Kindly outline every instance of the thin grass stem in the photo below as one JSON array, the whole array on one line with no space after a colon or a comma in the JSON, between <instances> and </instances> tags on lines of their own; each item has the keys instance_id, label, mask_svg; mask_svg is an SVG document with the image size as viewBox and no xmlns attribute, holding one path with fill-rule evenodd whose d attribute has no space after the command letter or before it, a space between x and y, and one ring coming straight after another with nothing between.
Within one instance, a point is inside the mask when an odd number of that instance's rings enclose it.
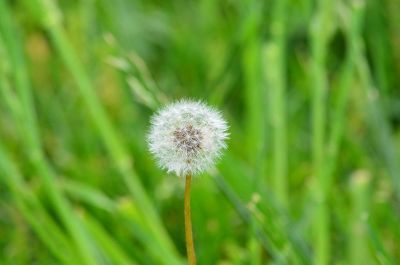
<instances>
[{"instance_id":1,"label":"thin grass stem","mask_svg":"<svg viewBox=\"0 0 400 265\"><path fill-rule=\"evenodd\" d=\"M328 46L332 31L331 20L330 22L332 2L329 0L320 0L317 14L311 28L312 70L312 87L313 91L312 106L312 155L314 174L313 196L316 204L316 216L314 226L314 236L315 264L320 265L324 265L329 264L330 258L330 232L329 211L327 203L327 177L325 165L325 161L326 155L325 151L326 121L326 108L328 84L326 64Z\"/></svg>"},{"instance_id":2,"label":"thin grass stem","mask_svg":"<svg viewBox=\"0 0 400 265\"><path fill-rule=\"evenodd\" d=\"M368 171L364 170L360 170L355 172L351 178L351 190L352 212L350 223L351 222L349 234L350 235L349 242L349 264L358 265L370 264L371 257L368 254L368 229L367 222L368 218L370 201L369 194L369 188L371 180L371 177Z\"/></svg>"},{"instance_id":3,"label":"thin grass stem","mask_svg":"<svg viewBox=\"0 0 400 265\"><path fill-rule=\"evenodd\" d=\"M269 93L270 116L273 151L273 177L272 184L278 200L283 207L288 207L288 185L287 168L288 158L286 110L286 58L285 54L286 44L286 18L285 20L286 0L275 2L273 15L274 19L271 23L271 29L272 39L266 46L264 50L264 73Z\"/></svg>"}]
</instances>

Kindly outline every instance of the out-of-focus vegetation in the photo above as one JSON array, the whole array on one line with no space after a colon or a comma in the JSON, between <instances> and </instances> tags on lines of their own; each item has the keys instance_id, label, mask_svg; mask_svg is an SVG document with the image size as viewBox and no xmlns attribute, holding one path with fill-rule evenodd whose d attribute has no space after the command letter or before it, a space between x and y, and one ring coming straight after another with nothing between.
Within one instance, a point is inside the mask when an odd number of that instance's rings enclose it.
<instances>
[{"instance_id":1,"label":"out-of-focus vegetation","mask_svg":"<svg viewBox=\"0 0 400 265\"><path fill-rule=\"evenodd\" d=\"M0 264L125 265L185 265L183 225L183 181L158 169L147 150L145 138L150 116L158 107L181 98L200 99L220 109L230 124L229 148L215 170L195 179L193 184L192 205L195 242L199 264L398 264L400 260L400 175L399 160L400 134L400 2L396 0L273 0L260 1L222 0L179 1L83 0L0 0Z\"/></svg>"}]
</instances>

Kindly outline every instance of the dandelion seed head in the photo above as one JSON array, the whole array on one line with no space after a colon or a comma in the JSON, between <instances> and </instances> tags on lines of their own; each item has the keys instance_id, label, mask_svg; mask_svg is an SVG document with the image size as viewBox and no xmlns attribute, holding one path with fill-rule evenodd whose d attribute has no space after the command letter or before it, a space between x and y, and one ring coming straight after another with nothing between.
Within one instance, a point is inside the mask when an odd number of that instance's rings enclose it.
<instances>
[{"instance_id":1,"label":"dandelion seed head","mask_svg":"<svg viewBox=\"0 0 400 265\"><path fill-rule=\"evenodd\" d=\"M169 173L173 172L179 176L183 176L189 174L194 175L206 170L212 166L220 155L222 150L226 148L225 141L228 135L227 131L228 127L227 124L219 112L213 108L208 106L201 102L183 100L165 107L155 114L151 119L151 127L148 136L148 140L150 152L154 155L160 167L167 170Z\"/></svg>"}]
</instances>

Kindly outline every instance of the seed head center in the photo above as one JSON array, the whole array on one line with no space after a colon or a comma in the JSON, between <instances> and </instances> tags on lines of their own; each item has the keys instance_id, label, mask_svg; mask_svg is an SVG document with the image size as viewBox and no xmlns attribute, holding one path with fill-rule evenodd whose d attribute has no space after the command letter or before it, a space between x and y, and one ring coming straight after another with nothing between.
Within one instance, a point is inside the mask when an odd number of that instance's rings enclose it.
<instances>
[{"instance_id":1,"label":"seed head center","mask_svg":"<svg viewBox=\"0 0 400 265\"><path fill-rule=\"evenodd\" d=\"M191 125L187 125L183 127L176 129L173 133L174 137L174 141L177 145L178 148L185 152L189 155L193 155L201 149L201 142L203 138L201 131L195 128Z\"/></svg>"}]
</instances>

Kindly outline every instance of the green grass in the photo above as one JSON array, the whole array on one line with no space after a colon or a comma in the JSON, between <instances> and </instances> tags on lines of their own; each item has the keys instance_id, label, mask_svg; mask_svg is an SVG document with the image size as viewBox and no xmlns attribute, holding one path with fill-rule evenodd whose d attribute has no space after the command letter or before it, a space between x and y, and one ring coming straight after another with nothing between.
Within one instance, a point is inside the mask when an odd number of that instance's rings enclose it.
<instances>
[{"instance_id":1,"label":"green grass","mask_svg":"<svg viewBox=\"0 0 400 265\"><path fill-rule=\"evenodd\" d=\"M400 197L399 149L400 145L400 95L397 85L400 81L399 15L400 5L396 0L373 1L363 0L342 1L324 0L213 1L43 0L0 1L0 264L124 265L185 264L185 251L183 221L183 180L158 169L146 146L145 138L151 114L163 105L181 98L200 99L220 109L230 124L229 147L215 170L194 179L192 187L192 213L195 245L199 264L361 264L396 264L400 262L400 216L398 204Z\"/></svg>"}]
</instances>

